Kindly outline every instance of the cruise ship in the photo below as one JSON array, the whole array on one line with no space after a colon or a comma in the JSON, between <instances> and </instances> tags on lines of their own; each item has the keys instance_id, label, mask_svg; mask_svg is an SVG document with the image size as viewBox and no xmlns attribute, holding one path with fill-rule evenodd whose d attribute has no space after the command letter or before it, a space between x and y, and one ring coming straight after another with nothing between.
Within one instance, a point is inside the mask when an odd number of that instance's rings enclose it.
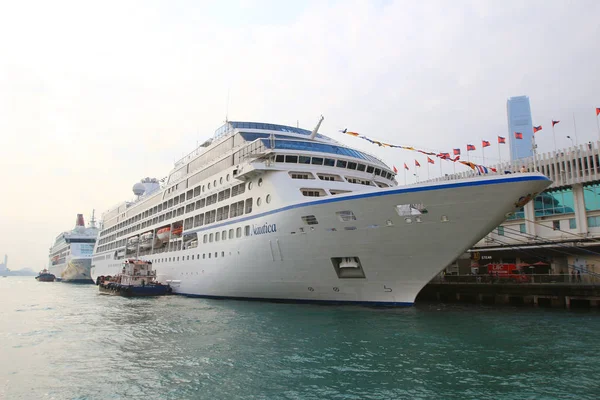
<instances>
[{"instance_id":1,"label":"cruise ship","mask_svg":"<svg viewBox=\"0 0 600 400\"><path fill-rule=\"evenodd\" d=\"M135 200L119 204L103 214L103 229L96 244L92 264L92 278L118 274L125 259L138 258L152 262L159 281L170 284L175 293L189 296L283 301L351 303L386 305L411 305L422 287L444 268L502 222L509 215L549 185L550 181L540 174L485 175L461 180L398 186L393 170L378 158L317 133L322 119L312 131L277 124L227 121L211 138L178 161L165 180L145 179L134 186Z\"/></svg>"},{"instance_id":2,"label":"cruise ship","mask_svg":"<svg viewBox=\"0 0 600 400\"><path fill-rule=\"evenodd\" d=\"M85 225L84 219L82 214L77 214L76 223L75 228L70 231L63 232L56 237L54 245L50 248L49 255L49 261L48 272L56 276L57 280L64 282L77 283L93 283L90 273L92 255L99 231L95 224L94 213L87 228Z\"/></svg>"}]
</instances>

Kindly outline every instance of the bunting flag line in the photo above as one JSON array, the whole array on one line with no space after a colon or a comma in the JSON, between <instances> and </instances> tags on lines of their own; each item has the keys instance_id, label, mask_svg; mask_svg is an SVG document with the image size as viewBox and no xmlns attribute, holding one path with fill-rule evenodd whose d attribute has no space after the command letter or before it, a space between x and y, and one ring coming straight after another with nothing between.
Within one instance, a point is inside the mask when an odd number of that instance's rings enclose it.
<instances>
[{"instance_id":1,"label":"bunting flag line","mask_svg":"<svg viewBox=\"0 0 600 400\"><path fill-rule=\"evenodd\" d=\"M541 125L539 126L535 126L534 125L533 130L534 135L535 133L542 130L542 126Z\"/></svg>"},{"instance_id":2,"label":"bunting flag line","mask_svg":"<svg viewBox=\"0 0 600 400\"><path fill-rule=\"evenodd\" d=\"M596 108L596 116L600 115L600 108Z\"/></svg>"},{"instance_id":3,"label":"bunting flag line","mask_svg":"<svg viewBox=\"0 0 600 400\"><path fill-rule=\"evenodd\" d=\"M460 148L453 149L454 158L450 157L450 153L443 152L437 153L414 148L415 147L407 146L395 145L375 140L355 132L346 129L338 131L364 140L365 140L373 144L376 144L381 147L387 147L415 151L425 155L442 159L454 162L460 162L474 170L476 169L476 164L469 162L460 161L460 156L461 152ZM471 151L476 150L475 145L467 144L467 151ZM433 164L435 163L433 158L427 157L427 162ZM420 163L415 158L415 167L421 167ZM404 164L404 168L409 171L409 168L405 162ZM397 169L394 165L394 172L397 173ZM488 145L484 147L489 146L489 142L485 141ZM492 168L487 167L489 171Z\"/></svg>"},{"instance_id":4,"label":"bunting flag line","mask_svg":"<svg viewBox=\"0 0 600 400\"><path fill-rule=\"evenodd\" d=\"M483 140L482 143L482 147L489 147L491 145L489 141Z\"/></svg>"},{"instance_id":5,"label":"bunting flag line","mask_svg":"<svg viewBox=\"0 0 600 400\"><path fill-rule=\"evenodd\" d=\"M506 141L505 137L498 136L498 143L501 144L505 144L506 142Z\"/></svg>"},{"instance_id":6,"label":"bunting flag line","mask_svg":"<svg viewBox=\"0 0 600 400\"><path fill-rule=\"evenodd\" d=\"M552 127L553 127L561 121L559 120L552 120Z\"/></svg>"},{"instance_id":7,"label":"bunting flag line","mask_svg":"<svg viewBox=\"0 0 600 400\"><path fill-rule=\"evenodd\" d=\"M523 134L520 132L514 132L515 138L516 139L523 139Z\"/></svg>"},{"instance_id":8,"label":"bunting flag line","mask_svg":"<svg viewBox=\"0 0 600 400\"><path fill-rule=\"evenodd\" d=\"M397 174L398 172L397 168L396 168L394 164L393 169L394 173Z\"/></svg>"}]
</instances>

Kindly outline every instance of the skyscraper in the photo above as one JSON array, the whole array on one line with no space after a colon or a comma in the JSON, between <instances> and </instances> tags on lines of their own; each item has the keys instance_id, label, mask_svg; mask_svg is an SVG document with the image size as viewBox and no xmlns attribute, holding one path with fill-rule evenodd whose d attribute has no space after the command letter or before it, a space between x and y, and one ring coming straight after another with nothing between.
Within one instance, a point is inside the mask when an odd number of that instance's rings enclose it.
<instances>
[{"instance_id":1,"label":"skyscraper","mask_svg":"<svg viewBox=\"0 0 600 400\"><path fill-rule=\"evenodd\" d=\"M533 128L529 98L525 96L510 97L507 102L508 134L510 147L511 161L517 160L522 158L531 157L533 154L532 148L533 132ZM522 139L515 139L515 132L522 133Z\"/></svg>"}]
</instances>

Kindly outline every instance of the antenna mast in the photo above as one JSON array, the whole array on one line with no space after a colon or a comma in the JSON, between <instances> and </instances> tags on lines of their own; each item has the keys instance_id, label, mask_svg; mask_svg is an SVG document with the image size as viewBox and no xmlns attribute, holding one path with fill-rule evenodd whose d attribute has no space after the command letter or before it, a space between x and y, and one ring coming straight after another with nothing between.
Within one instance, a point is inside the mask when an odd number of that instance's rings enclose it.
<instances>
[{"instance_id":1,"label":"antenna mast","mask_svg":"<svg viewBox=\"0 0 600 400\"><path fill-rule=\"evenodd\" d=\"M311 141L313 139L314 139L318 131L321 124L324 119L323 115L321 115L319 120L316 126L313 130L310 136Z\"/></svg>"}]
</instances>

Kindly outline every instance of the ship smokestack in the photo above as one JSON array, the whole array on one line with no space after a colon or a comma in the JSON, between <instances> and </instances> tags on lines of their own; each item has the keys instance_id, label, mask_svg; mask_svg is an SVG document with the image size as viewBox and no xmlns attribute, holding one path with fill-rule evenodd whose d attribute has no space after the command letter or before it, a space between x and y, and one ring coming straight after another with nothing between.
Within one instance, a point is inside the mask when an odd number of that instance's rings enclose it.
<instances>
[{"instance_id":1,"label":"ship smokestack","mask_svg":"<svg viewBox=\"0 0 600 400\"><path fill-rule=\"evenodd\" d=\"M76 227L85 227L84 219L83 214L77 214Z\"/></svg>"}]
</instances>

